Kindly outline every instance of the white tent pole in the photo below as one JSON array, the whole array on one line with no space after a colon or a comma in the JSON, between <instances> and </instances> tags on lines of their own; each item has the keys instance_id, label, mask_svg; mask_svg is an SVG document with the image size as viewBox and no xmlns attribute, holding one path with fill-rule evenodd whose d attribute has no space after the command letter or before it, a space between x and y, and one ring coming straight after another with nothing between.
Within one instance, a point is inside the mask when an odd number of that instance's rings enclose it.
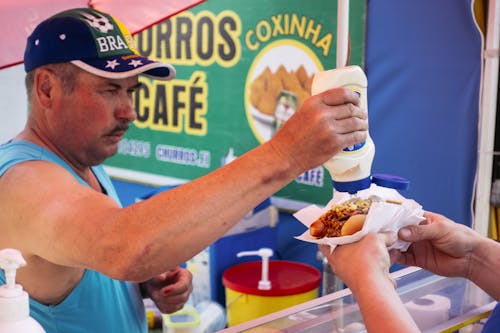
<instances>
[{"instance_id":1,"label":"white tent pole","mask_svg":"<svg viewBox=\"0 0 500 333\"><path fill-rule=\"evenodd\" d=\"M337 45L336 64L336 68L344 67L347 65L348 45L349 16L349 0L338 0L337 19Z\"/></svg>"},{"instance_id":2,"label":"white tent pole","mask_svg":"<svg viewBox=\"0 0 500 333\"><path fill-rule=\"evenodd\" d=\"M493 164L493 155L495 134L497 91L498 84L499 62L500 20L500 0L489 0L486 39L486 45L483 53L484 59L482 92L480 102L479 132L477 177L475 207L475 216L473 224L473 228L481 234L487 236L490 220L490 205L491 183Z\"/></svg>"}]
</instances>

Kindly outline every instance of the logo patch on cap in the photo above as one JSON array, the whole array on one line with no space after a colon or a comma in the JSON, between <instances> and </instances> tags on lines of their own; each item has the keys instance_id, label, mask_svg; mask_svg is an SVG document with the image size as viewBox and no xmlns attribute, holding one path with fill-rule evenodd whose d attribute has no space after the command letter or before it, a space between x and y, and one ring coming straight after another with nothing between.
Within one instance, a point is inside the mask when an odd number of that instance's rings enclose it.
<instances>
[{"instance_id":1,"label":"logo patch on cap","mask_svg":"<svg viewBox=\"0 0 500 333\"><path fill-rule=\"evenodd\" d=\"M126 55L137 54L133 45L133 38L125 27L119 25L117 21L110 15L95 11L90 12L82 10L74 10L69 16L73 16L86 24L94 39L99 58L102 58L119 55Z\"/></svg>"},{"instance_id":2,"label":"logo patch on cap","mask_svg":"<svg viewBox=\"0 0 500 333\"><path fill-rule=\"evenodd\" d=\"M98 30L99 32L104 33L109 33L107 32L114 29L114 28L109 19L103 15L94 15L96 16L86 13L81 13L82 16L85 17L84 21L86 21L89 25L90 26Z\"/></svg>"}]
</instances>

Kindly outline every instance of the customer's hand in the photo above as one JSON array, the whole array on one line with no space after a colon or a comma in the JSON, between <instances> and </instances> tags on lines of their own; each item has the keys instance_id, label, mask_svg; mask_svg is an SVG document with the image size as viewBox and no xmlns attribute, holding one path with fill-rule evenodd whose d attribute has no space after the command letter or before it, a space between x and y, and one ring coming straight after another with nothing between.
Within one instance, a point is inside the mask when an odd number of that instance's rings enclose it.
<instances>
[{"instance_id":1,"label":"customer's hand","mask_svg":"<svg viewBox=\"0 0 500 333\"><path fill-rule=\"evenodd\" d=\"M418 266L437 274L445 276L452 276L469 277L471 266L471 255L479 239L479 235L469 228L463 225L454 222L442 215L430 212L426 212L423 216L427 219L419 225L410 226L403 228L399 231L399 238L412 243L408 250L395 256L398 263L411 266Z\"/></svg>"},{"instance_id":2,"label":"customer's hand","mask_svg":"<svg viewBox=\"0 0 500 333\"><path fill-rule=\"evenodd\" d=\"M329 246L320 246L321 251L327 258L335 274L349 286L360 308L367 331L376 333L399 332L415 333L420 331L404 306L395 288L395 282L389 273L389 268L391 264L388 247L396 242L398 236L393 232L388 233L368 234L357 242L338 246L331 254Z\"/></svg>"},{"instance_id":3,"label":"customer's hand","mask_svg":"<svg viewBox=\"0 0 500 333\"><path fill-rule=\"evenodd\" d=\"M325 245L320 245L320 250L327 258L335 274L354 291L373 281L381 279L385 279L395 286L395 282L389 273L391 262L387 247L393 244L397 240L397 236L393 231L388 233L372 233L367 235L359 241L349 244L337 246L334 251L330 254L330 247Z\"/></svg>"}]
</instances>

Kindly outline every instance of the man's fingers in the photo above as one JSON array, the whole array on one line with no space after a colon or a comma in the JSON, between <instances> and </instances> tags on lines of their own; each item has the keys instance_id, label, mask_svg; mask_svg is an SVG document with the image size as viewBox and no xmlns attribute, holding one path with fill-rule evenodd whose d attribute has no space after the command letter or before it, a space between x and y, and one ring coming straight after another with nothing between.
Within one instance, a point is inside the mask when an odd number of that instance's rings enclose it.
<instances>
[{"instance_id":1,"label":"man's fingers","mask_svg":"<svg viewBox=\"0 0 500 333\"><path fill-rule=\"evenodd\" d=\"M327 90L319 94L323 103L330 106L334 106L348 103L352 103L354 105L359 105L360 101L359 95L351 90L346 88L336 88Z\"/></svg>"},{"instance_id":2,"label":"man's fingers","mask_svg":"<svg viewBox=\"0 0 500 333\"><path fill-rule=\"evenodd\" d=\"M332 113L334 118L338 121L352 119L350 118L355 118L366 121L363 123L367 123L368 115L366 111L360 107L355 105L351 103L346 103L348 104L342 104L337 106L334 112Z\"/></svg>"}]
</instances>

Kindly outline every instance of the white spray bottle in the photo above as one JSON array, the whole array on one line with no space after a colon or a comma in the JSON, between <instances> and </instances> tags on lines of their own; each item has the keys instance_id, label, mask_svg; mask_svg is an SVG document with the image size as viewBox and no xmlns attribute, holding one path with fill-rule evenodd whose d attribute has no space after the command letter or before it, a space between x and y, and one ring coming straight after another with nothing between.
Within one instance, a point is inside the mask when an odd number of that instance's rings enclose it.
<instances>
[{"instance_id":1,"label":"white spray bottle","mask_svg":"<svg viewBox=\"0 0 500 333\"><path fill-rule=\"evenodd\" d=\"M27 264L19 251L14 249L4 249L0 251L0 268L4 270L6 282L5 285L0 286L0 333L10 333L14 332L33 333L46 333L40 324L29 315L29 296L23 289L21 285L15 283L16 270Z\"/></svg>"}]
</instances>

